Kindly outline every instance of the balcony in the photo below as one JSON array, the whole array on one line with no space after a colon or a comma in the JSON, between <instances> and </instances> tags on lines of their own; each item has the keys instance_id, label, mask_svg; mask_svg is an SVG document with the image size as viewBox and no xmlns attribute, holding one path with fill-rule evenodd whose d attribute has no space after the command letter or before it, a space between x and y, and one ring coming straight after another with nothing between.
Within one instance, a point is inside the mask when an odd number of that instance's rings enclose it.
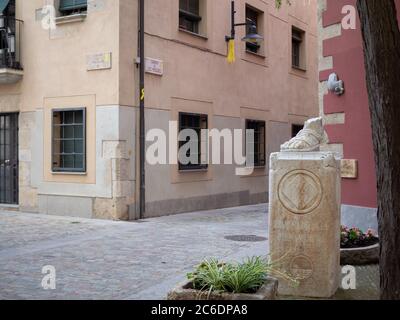
<instances>
[{"instance_id":1,"label":"balcony","mask_svg":"<svg viewBox=\"0 0 400 320\"><path fill-rule=\"evenodd\" d=\"M22 50L21 41L23 21L16 19L13 17L0 16L0 84L11 84L16 83L22 79L23 75L23 69L21 59L21 48Z\"/></svg>"}]
</instances>

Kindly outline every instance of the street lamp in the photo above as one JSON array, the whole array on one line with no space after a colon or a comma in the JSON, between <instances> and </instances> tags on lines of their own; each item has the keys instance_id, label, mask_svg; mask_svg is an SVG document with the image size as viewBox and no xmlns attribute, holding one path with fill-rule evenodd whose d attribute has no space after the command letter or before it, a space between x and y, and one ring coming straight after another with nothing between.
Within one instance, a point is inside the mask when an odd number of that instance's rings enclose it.
<instances>
[{"instance_id":1,"label":"street lamp","mask_svg":"<svg viewBox=\"0 0 400 320\"><path fill-rule=\"evenodd\" d=\"M262 40L263 42L263 37L261 35L257 34L257 26L253 23L255 22L251 22L250 24L249 22L249 31L246 35L246 36L242 38L242 41L254 43L260 43Z\"/></svg>"},{"instance_id":2,"label":"street lamp","mask_svg":"<svg viewBox=\"0 0 400 320\"><path fill-rule=\"evenodd\" d=\"M248 32L246 32L246 36L242 39L242 41L254 43L260 43L263 39L263 37L257 33L257 27L255 22L251 21L243 23L235 23L235 15L236 13L234 0L231 0L231 32L230 36L226 36L225 39L229 44L228 55L228 62L233 63L235 60L235 47L234 43L236 32L236 27L241 26L248 26L249 28Z\"/></svg>"}]
</instances>

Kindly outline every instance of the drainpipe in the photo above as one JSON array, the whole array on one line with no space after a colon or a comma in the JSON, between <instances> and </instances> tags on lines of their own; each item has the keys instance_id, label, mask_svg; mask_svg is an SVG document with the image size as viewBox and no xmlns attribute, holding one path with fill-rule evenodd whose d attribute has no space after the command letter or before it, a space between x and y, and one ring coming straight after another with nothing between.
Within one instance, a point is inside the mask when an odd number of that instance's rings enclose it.
<instances>
[{"instance_id":1,"label":"drainpipe","mask_svg":"<svg viewBox=\"0 0 400 320\"><path fill-rule=\"evenodd\" d=\"M139 46L140 68L139 92L140 104L140 219L143 219L145 215L145 203L146 199L145 194L145 132L145 68L144 40L144 0L139 0Z\"/></svg>"}]
</instances>

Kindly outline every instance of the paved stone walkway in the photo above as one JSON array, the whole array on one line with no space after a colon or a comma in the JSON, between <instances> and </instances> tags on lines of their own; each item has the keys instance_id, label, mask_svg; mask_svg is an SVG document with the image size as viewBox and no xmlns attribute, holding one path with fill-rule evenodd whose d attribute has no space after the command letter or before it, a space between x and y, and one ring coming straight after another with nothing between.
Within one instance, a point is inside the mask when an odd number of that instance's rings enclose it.
<instances>
[{"instance_id":1,"label":"paved stone walkway","mask_svg":"<svg viewBox=\"0 0 400 320\"><path fill-rule=\"evenodd\" d=\"M362 266L356 267L357 284L357 288L354 290L347 290L339 289L334 298L336 300L379 300L380 296L379 295L379 265L369 265L367 266Z\"/></svg>"},{"instance_id":2,"label":"paved stone walkway","mask_svg":"<svg viewBox=\"0 0 400 320\"><path fill-rule=\"evenodd\" d=\"M184 279L186 274L205 258L215 257L227 261L239 261L250 256L262 256L268 254L268 241L252 243L226 240L225 236L240 235L254 235L267 238L267 205L260 205L192 213L146 220L139 222L117 222L5 212L0 212L0 299L164 299L169 290ZM378 285L377 266L357 268L358 289L354 291L339 291L334 299L378 299ZM43 276L41 272L45 265L55 266L57 273L57 290L46 291L41 286Z\"/></svg>"},{"instance_id":3,"label":"paved stone walkway","mask_svg":"<svg viewBox=\"0 0 400 320\"><path fill-rule=\"evenodd\" d=\"M252 235L267 237L267 222L266 205L253 206L179 215L147 220L140 223L130 222L115 222L4 212L0 212L0 299L163 299L169 290L185 278L186 273L205 258L214 257L226 260L240 260L247 256L264 255L268 252L268 241L254 243L226 241L224 236L237 235ZM57 271L57 288L53 291L46 291L41 287L42 275L42 266L53 265Z\"/></svg>"}]
</instances>

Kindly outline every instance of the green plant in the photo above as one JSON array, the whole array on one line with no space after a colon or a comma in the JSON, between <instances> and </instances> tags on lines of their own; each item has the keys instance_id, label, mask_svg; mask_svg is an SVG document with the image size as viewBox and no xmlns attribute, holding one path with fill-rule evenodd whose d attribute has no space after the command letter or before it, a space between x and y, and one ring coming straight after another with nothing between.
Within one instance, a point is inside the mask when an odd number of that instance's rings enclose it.
<instances>
[{"instance_id":1,"label":"green plant","mask_svg":"<svg viewBox=\"0 0 400 320\"><path fill-rule=\"evenodd\" d=\"M264 261L259 257L255 257L248 260L242 264L226 265L224 276L224 284L225 290L229 292L240 293L253 293L258 291L265 282L268 275L266 270Z\"/></svg>"},{"instance_id":2,"label":"green plant","mask_svg":"<svg viewBox=\"0 0 400 320\"><path fill-rule=\"evenodd\" d=\"M194 272L188 274L188 279L192 282L193 288L200 291L201 293L208 292L208 296L212 292L247 293L254 293L258 291L265 282L268 276L272 275L290 282L297 286L298 280L294 279L284 272L280 271L277 267L279 263L272 263L270 258L264 259L261 257L248 258L244 263L222 263L215 259L207 260L200 264Z\"/></svg>"},{"instance_id":3,"label":"green plant","mask_svg":"<svg viewBox=\"0 0 400 320\"><path fill-rule=\"evenodd\" d=\"M277 9L280 9L282 5L282 0L275 0L275 5ZM291 2L288 0L285 1L290 5L291 5Z\"/></svg>"},{"instance_id":4,"label":"green plant","mask_svg":"<svg viewBox=\"0 0 400 320\"><path fill-rule=\"evenodd\" d=\"M224 291L223 281L224 273L224 265L218 262L218 260L212 259L210 260L206 260L201 264L197 267L196 271L187 275L188 279L192 281L194 290L195 289L203 291L205 290L216 291Z\"/></svg>"}]
</instances>

